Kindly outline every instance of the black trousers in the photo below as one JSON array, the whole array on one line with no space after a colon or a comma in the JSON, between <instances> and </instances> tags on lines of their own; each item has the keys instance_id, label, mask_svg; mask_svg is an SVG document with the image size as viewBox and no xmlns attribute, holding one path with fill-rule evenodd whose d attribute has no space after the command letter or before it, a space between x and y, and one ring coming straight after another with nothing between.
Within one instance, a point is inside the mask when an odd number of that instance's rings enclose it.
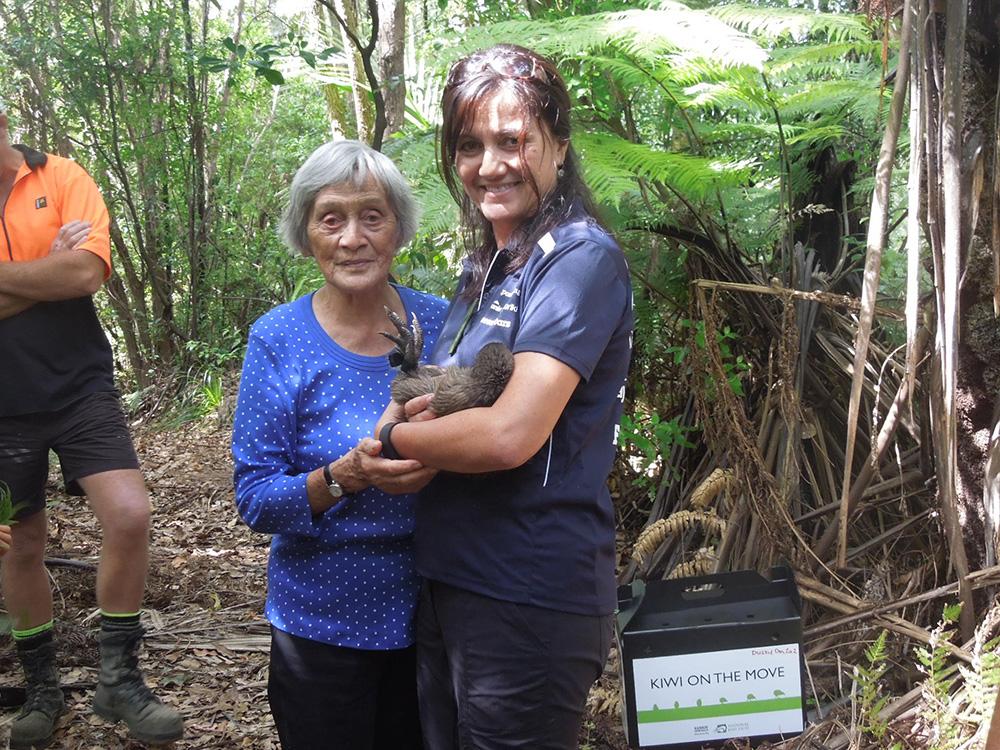
<instances>
[{"instance_id":1,"label":"black trousers","mask_svg":"<svg viewBox=\"0 0 1000 750\"><path fill-rule=\"evenodd\" d=\"M437 582L424 581L418 608L418 690L425 745L430 750L576 750L587 695L593 682L600 676L610 647L614 615L592 616L567 613L494 599Z\"/></svg>"},{"instance_id":2,"label":"black trousers","mask_svg":"<svg viewBox=\"0 0 1000 750\"><path fill-rule=\"evenodd\" d=\"M415 674L415 649L376 651L337 647L288 634L272 626L268 687L268 699L283 750L422 750L421 734L417 708Z\"/></svg>"}]
</instances>

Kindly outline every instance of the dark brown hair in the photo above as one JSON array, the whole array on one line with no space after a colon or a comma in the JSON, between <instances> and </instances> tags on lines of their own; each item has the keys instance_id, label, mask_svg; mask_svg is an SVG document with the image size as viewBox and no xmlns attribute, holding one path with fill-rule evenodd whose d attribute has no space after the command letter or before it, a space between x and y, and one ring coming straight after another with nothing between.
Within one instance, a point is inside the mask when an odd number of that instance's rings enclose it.
<instances>
[{"instance_id":1,"label":"dark brown hair","mask_svg":"<svg viewBox=\"0 0 1000 750\"><path fill-rule=\"evenodd\" d=\"M443 180L459 206L473 278L463 292L463 297L474 298L483 286L489 266L498 248L491 224L467 195L457 174L455 162L459 139L467 132L480 107L500 91L511 92L520 107L525 130L533 120L548 131L558 143L567 143L567 149L560 176L555 187L546 195L540 195L534 176L526 168L523 176L535 192L539 207L535 215L514 232L505 250L505 273L513 272L526 263L538 239L563 221L577 203L591 215L595 215L593 200L580 174L578 159L570 142L570 99L565 83L552 62L530 50L516 45L501 44L474 53L456 62L450 70L442 96L443 121L439 134L439 165ZM524 131L520 139L521 164L524 164Z\"/></svg>"}]
</instances>

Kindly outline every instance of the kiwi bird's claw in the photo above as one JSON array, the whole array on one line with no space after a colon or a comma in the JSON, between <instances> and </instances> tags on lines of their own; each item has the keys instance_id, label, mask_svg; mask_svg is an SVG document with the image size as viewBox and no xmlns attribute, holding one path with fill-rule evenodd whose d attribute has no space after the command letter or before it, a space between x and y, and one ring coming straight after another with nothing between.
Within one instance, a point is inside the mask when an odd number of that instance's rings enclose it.
<instances>
[{"instance_id":1,"label":"kiwi bird's claw","mask_svg":"<svg viewBox=\"0 0 1000 750\"><path fill-rule=\"evenodd\" d=\"M385 311L390 320L402 336L407 336L411 334L410 330L403 319L398 316L394 311L387 306L383 306Z\"/></svg>"},{"instance_id":2,"label":"kiwi bird's claw","mask_svg":"<svg viewBox=\"0 0 1000 750\"><path fill-rule=\"evenodd\" d=\"M423 331L415 314L412 315L412 325L408 326L405 321L389 308L385 307L387 315L399 333L399 337L385 332L379 332L395 344L395 348L388 357L391 366L398 367L405 373L410 373L416 370L423 348Z\"/></svg>"},{"instance_id":3,"label":"kiwi bird's claw","mask_svg":"<svg viewBox=\"0 0 1000 750\"><path fill-rule=\"evenodd\" d=\"M406 343L404 337L398 337L383 331L378 332L387 339L394 343L399 349L405 348Z\"/></svg>"},{"instance_id":4,"label":"kiwi bird's claw","mask_svg":"<svg viewBox=\"0 0 1000 750\"><path fill-rule=\"evenodd\" d=\"M414 361L414 367L422 353L424 340L422 328L415 313L412 313L413 346L415 354Z\"/></svg>"}]
</instances>

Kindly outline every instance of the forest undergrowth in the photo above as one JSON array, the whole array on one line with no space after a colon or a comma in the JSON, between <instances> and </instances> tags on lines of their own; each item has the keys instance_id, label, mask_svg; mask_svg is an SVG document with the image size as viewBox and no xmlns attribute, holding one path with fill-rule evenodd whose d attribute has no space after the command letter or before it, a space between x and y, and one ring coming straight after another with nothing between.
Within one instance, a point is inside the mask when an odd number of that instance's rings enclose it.
<instances>
[{"instance_id":1,"label":"forest undergrowth","mask_svg":"<svg viewBox=\"0 0 1000 750\"><path fill-rule=\"evenodd\" d=\"M185 715L189 729L177 748L278 750L266 699L268 631L262 616L268 539L250 531L237 517L233 497L229 443L232 388L228 382L219 399L196 394L186 409L135 420L137 446L154 505L152 561L143 620L148 631L145 653L150 684ZM954 596L947 585L927 591L911 572L882 570L855 577L856 595L851 598L802 575L799 584L805 603L804 619L810 725L804 735L776 746L783 748L919 748L923 750L974 748L989 716L1000 677L996 646L1000 606L990 606L971 643L956 638ZM69 703L54 747L70 750L138 750L121 727L112 727L90 714L89 703L96 681L96 603L92 595L99 533L93 515L76 499L63 495L54 472L48 485L51 533L47 557L55 590L62 679ZM580 738L580 750L625 750L617 653L613 651L603 676L593 688ZM648 480L624 454L610 481L619 516L619 555L623 574L629 566L650 489ZM23 693L9 634L0 638L0 741ZM1000 571L994 569L976 579L981 591L1000 582ZM696 524L675 524L673 531L690 538L702 533ZM715 474L713 490L723 503L725 474ZM933 543L933 528L927 527L927 543ZM935 622L924 631L916 622ZM698 502L706 507L704 486Z\"/></svg>"}]
</instances>

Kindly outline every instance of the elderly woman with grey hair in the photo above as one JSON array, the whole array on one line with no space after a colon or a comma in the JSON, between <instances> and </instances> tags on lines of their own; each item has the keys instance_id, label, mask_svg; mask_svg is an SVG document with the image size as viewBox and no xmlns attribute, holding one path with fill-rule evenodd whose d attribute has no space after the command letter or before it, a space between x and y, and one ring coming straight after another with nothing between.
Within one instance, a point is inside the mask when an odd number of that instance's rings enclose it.
<instances>
[{"instance_id":1,"label":"elderly woman with grey hair","mask_svg":"<svg viewBox=\"0 0 1000 750\"><path fill-rule=\"evenodd\" d=\"M416 461L392 461L380 456L381 444L367 436L383 409L394 373L386 361L392 344L379 333L387 328L386 307L406 320L416 312L432 348L446 311L443 300L391 283L388 270L399 248L414 237L418 212L407 183L389 158L356 141L340 141L320 146L295 173L280 234L292 249L314 259L326 280L317 291L271 310L251 327L233 432L236 500L240 515L252 529L272 535L265 611L272 633L268 697L283 748L419 748L420 734L416 708L413 618L419 587L412 556L413 496L434 474Z\"/></svg>"}]
</instances>

